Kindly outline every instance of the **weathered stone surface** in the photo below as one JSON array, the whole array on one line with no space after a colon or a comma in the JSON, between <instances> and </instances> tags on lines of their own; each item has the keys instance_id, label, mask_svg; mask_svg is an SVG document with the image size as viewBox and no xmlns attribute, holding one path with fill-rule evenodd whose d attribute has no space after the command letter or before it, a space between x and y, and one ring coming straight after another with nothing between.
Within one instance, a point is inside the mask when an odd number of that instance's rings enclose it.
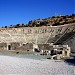
<instances>
[{"instance_id":1,"label":"weathered stone surface","mask_svg":"<svg viewBox=\"0 0 75 75\"><path fill-rule=\"evenodd\" d=\"M75 35L73 36L65 42L64 43L64 44L68 44L71 48L71 52L74 52L75 54Z\"/></svg>"},{"instance_id":2,"label":"weathered stone surface","mask_svg":"<svg viewBox=\"0 0 75 75\"><path fill-rule=\"evenodd\" d=\"M12 49L16 49L18 47L22 44L25 43L40 44L45 44L50 43L48 44L56 42L58 39L62 37L65 33L69 33L70 32L75 31L75 23L71 24L67 24L58 26L49 27L51 26L43 27L32 27L18 28L14 28L0 29L0 43L8 43L6 44L10 43ZM75 35L72 40L68 40L71 41L72 41L73 45L72 43L72 46L70 42L66 43L70 45L68 46L71 46L72 50L74 50L75 52L74 47L75 49L74 45L75 45L74 43L75 39Z\"/></svg>"}]
</instances>

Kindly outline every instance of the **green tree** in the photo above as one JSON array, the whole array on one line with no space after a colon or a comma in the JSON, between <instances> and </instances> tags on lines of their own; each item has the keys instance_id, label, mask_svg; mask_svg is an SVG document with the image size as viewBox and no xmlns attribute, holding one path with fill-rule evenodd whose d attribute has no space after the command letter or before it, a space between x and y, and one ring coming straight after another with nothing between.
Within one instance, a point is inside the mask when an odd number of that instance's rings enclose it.
<instances>
[{"instance_id":1,"label":"green tree","mask_svg":"<svg viewBox=\"0 0 75 75\"><path fill-rule=\"evenodd\" d=\"M22 28L23 27L26 25L22 24Z\"/></svg>"},{"instance_id":2,"label":"green tree","mask_svg":"<svg viewBox=\"0 0 75 75\"><path fill-rule=\"evenodd\" d=\"M7 28L7 26L3 27L6 28Z\"/></svg>"},{"instance_id":3,"label":"green tree","mask_svg":"<svg viewBox=\"0 0 75 75\"><path fill-rule=\"evenodd\" d=\"M20 24L18 24L14 27L17 28L21 27L20 26Z\"/></svg>"}]
</instances>

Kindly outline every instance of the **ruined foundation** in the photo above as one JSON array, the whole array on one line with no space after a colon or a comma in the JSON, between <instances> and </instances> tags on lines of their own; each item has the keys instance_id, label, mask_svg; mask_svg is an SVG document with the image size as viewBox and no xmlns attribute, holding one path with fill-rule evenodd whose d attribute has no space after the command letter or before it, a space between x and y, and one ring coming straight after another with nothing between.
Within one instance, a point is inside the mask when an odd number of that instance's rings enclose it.
<instances>
[{"instance_id":1,"label":"ruined foundation","mask_svg":"<svg viewBox=\"0 0 75 75\"><path fill-rule=\"evenodd\" d=\"M50 26L45 27L47 26L43 27L32 27L16 28L1 28L0 31L0 50L6 50L10 51L13 50L17 52L19 51L23 51L27 53L30 52L28 53L33 53L35 51L42 53L49 55L51 52L51 50L54 50L54 48L53 48L56 44L56 46L59 45L57 46L61 45L63 47L63 50L65 50L67 49L67 46L66 49L64 49L63 45L68 46L68 51L69 50L71 50L66 52L73 52L74 54L75 50L75 42L74 44L75 40L75 34L74 36L75 32L75 23L71 24L68 24L58 26L54 26L50 27ZM55 50L59 50L60 49L56 48L55 49ZM69 56L69 53L66 55ZM61 52L62 50L62 49L60 50ZM63 52L62 52L63 54L65 53ZM60 58L58 57L57 57L58 59ZM60 57L62 57L61 55Z\"/></svg>"}]
</instances>

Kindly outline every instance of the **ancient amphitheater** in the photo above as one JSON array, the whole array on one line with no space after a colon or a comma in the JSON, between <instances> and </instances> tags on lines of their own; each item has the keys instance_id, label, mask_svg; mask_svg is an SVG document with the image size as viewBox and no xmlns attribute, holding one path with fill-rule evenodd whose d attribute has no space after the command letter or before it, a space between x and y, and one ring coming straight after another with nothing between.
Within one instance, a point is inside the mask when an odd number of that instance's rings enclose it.
<instances>
[{"instance_id":1,"label":"ancient amphitheater","mask_svg":"<svg viewBox=\"0 0 75 75\"><path fill-rule=\"evenodd\" d=\"M67 45L71 48L71 52L75 52L75 23L71 23L73 24L68 24L56 26L52 26L38 27L25 27L21 28L23 27L19 28L1 28L0 31L0 49L3 50L16 50L17 48L21 48L21 47L26 45L26 47L31 49L33 48L32 45L35 46L41 44L45 44L60 45Z\"/></svg>"}]
</instances>

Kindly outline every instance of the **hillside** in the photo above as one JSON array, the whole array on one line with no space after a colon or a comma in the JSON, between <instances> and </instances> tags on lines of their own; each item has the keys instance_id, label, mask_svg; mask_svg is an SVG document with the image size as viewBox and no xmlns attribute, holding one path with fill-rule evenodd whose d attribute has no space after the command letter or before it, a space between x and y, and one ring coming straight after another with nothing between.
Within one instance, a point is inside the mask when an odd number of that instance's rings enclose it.
<instances>
[{"instance_id":1,"label":"hillside","mask_svg":"<svg viewBox=\"0 0 75 75\"><path fill-rule=\"evenodd\" d=\"M37 26L35 27L44 26L54 26L66 24L73 23L75 22L75 14L73 14L69 16L68 15L64 16L52 16L51 18L49 17L50 18L40 19L29 21L28 26L33 26L31 27Z\"/></svg>"},{"instance_id":2,"label":"hillside","mask_svg":"<svg viewBox=\"0 0 75 75\"><path fill-rule=\"evenodd\" d=\"M28 24L22 24L10 25L9 28L13 28L24 27L35 27L48 26L54 26L67 24L71 23L75 23L75 14L71 14L73 15L60 16L53 16L48 18L42 19L38 19L29 21ZM6 28L7 28L7 26L3 27Z\"/></svg>"}]
</instances>

